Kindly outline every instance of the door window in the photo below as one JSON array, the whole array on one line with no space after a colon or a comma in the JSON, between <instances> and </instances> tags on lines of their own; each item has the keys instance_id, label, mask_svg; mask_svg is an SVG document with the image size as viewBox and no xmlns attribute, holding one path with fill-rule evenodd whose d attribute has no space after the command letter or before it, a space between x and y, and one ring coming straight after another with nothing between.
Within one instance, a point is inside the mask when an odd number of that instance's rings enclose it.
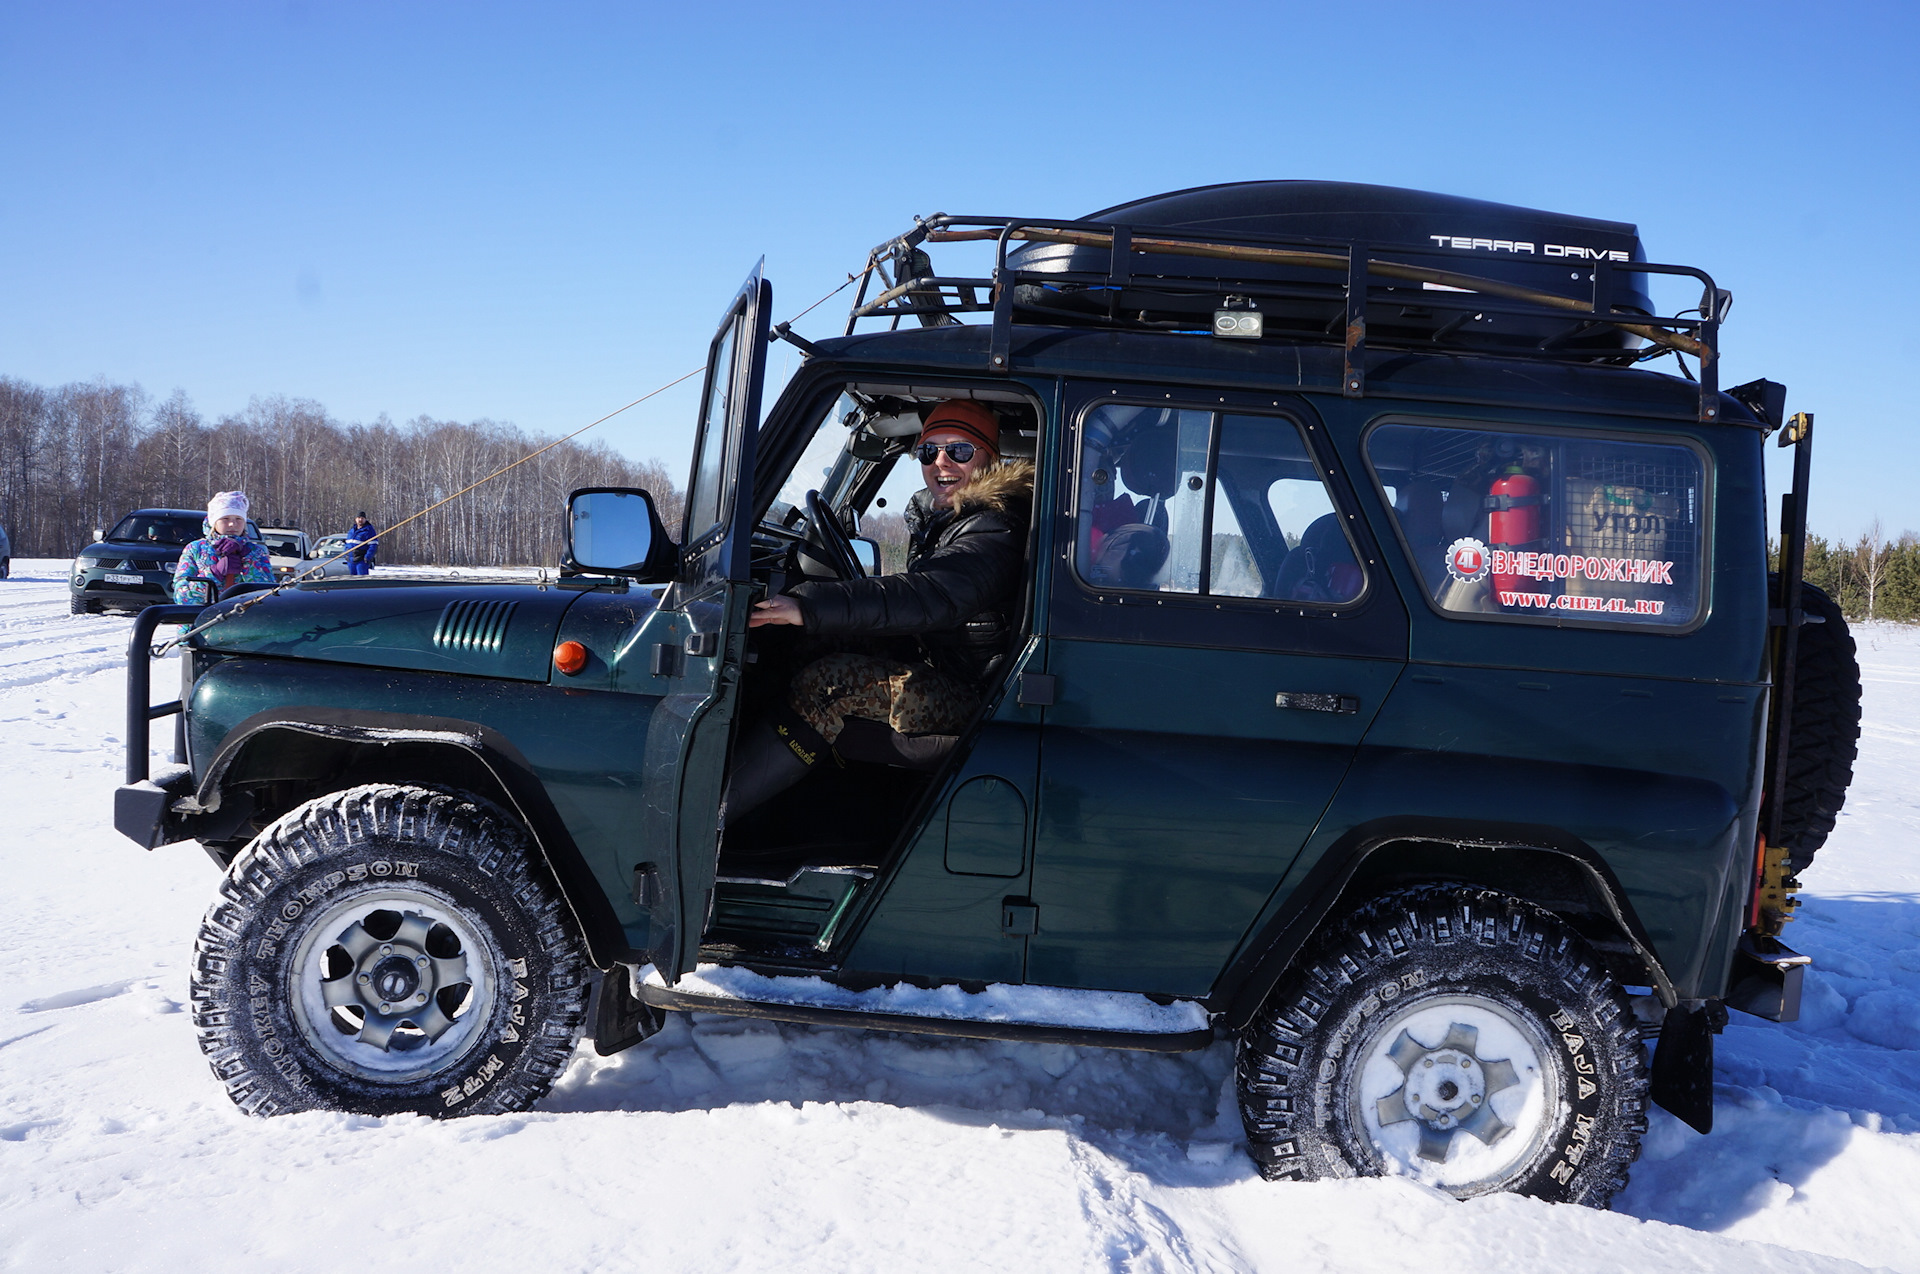
<instances>
[{"instance_id":1,"label":"door window","mask_svg":"<svg viewBox=\"0 0 1920 1274\"><path fill-rule=\"evenodd\" d=\"M1702 615L1706 549L1705 466L1698 451L1679 443L1611 439L1544 429L1514 430L1393 423L1377 427L1367 436L1366 453L1434 607L1450 615L1518 620L1585 621L1666 628L1688 627Z\"/></svg>"},{"instance_id":2,"label":"door window","mask_svg":"<svg viewBox=\"0 0 1920 1274\"><path fill-rule=\"evenodd\" d=\"M735 344L740 322L737 318L719 339L710 355L707 394L697 436L698 456L688 499L684 543L690 543L723 520L722 498L726 488L727 467L729 396L734 382Z\"/></svg>"},{"instance_id":3,"label":"door window","mask_svg":"<svg viewBox=\"0 0 1920 1274\"><path fill-rule=\"evenodd\" d=\"M1325 604L1350 603L1362 593L1365 577L1298 424L1291 418L1105 402L1088 413L1082 427L1076 563L1080 578L1096 588Z\"/></svg>"}]
</instances>

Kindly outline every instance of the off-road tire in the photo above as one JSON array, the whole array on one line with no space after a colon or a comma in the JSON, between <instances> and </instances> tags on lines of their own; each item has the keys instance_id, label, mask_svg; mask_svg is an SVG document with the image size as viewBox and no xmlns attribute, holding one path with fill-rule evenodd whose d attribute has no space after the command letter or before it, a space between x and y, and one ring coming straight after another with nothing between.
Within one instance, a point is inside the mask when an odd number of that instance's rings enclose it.
<instances>
[{"instance_id":1,"label":"off-road tire","mask_svg":"<svg viewBox=\"0 0 1920 1274\"><path fill-rule=\"evenodd\" d=\"M1627 1000L1589 946L1552 914L1511 896L1472 887L1436 885L1386 895L1331 923L1292 966L1238 1042L1237 1083L1249 1151L1265 1178L1306 1180L1413 1173L1462 1198L1501 1191L1603 1208L1624 1184L1646 1126L1647 1078L1643 1045ZM1483 1085L1489 1112L1499 1091L1512 1091L1502 1113L1516 1120L1490 1142L1457 1123L1447 1132L1423 1132L1424 1119L1395 1110L1395 1137L1433 1137L1444 1144L1442 1160L1396 1156L1381 1127L1368 1128L1368 1107L1379 1126L1395 1098L1409 1104L1423 1063L1483 1067L1472 1046L1446 1055L1455 1017L1483 1021L1484 1075L1514 1059L1517 1078ZM1534 1040L1533 1048L1496 1047L1502 1033ZM1510 1157L1474 1178L1476 1158ZM1410 1044L1408 1026L1426 1036Z\"/></svg>"},{"instance_id":2,"label":"off-road tire","mask_svg":"<svg viewBox=\"0 0 1920 1274\"><path fill-rule=\"evenodd\" d=\"M198 934L190 990L200 1046L235 1104L253 1116L326 1108L377 1115L411 1112L440 1116L521 1111L543 1096L570 1059L585 1017L591 970L560 894L516 821L492 805L462 794L418 787L368 784L328 795L289 811L237 855ZM399 1002L392 1010L366 1002L334 1007L341 996L367 995L372 1002L391 992Z\"/></svg>"},{"instance_id":3,"label":"off-road tire","mask_svg":"<svg viewBox=\"0 0 1920 1274\"><path fill-rule=\"evenodd\" d=\"M70 592L69 602L70 608L70 614L75 615L93 614L98 613L94 603L84 599L79 594Z\"/></svg>"},{"instance_id":4,"label":"off-road tire","mask_svg":"<svg viewBox=\"0 0 1920 1274\"><path fill-rule=\"evenodd\" d=\"M1803 583L1802 611L1823 621L1799 628L1795 662L1793 707L1789 730L1787 780L1779 842L1789 849L1789 867L1795 874L1805 870L1833 830L1851 781L1860 730L1861 677L1854 643L1840 608L1821 588ZM1770 779L1774 771L1770 756L1767 774Z\"/></svg>"}]
</instances>

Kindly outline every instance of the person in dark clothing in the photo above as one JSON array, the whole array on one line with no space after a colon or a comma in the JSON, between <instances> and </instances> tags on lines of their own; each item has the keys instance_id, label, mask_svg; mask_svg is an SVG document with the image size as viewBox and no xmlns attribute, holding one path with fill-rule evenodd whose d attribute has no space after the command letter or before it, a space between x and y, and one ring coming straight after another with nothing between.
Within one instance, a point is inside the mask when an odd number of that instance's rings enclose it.
<instances>
[{"instance_id":1,"label":"person in dark clothing","mask_svg":"<svg viewBox=\"0 0 1920 1274\"><path fill-rule=\"evenodd\" d=\"M377 530L370 522L365 511L356 514L353 527L344 535L349 550L348 557L349 574L357 576L371 575L378 547Z\"/></svg>"},{"instance_id":2,"label":"person in dark clothing","mask_svg":"<svg viewBox=\"0 0 1920 1274\"><path fill-rule=\"evenodd\" d=\"M850 717L884 725L909 755L914 737L957 733L979 707L983 690L1005 659L1018 617L1033 481L1031 464L999 458L999 422L990 409L967 399L941 403L927 415L915 452L926 485L910 499L906 517L910 538L906 572L885 577L809 582L757 604L749 625L796 625L817 638L906 638L900 658L851 652L830 654L803 667L791 683L785 710L747 730L735 753L721 819L737 819L798 780L838 741Z\"/></svg>"}]
</instances>

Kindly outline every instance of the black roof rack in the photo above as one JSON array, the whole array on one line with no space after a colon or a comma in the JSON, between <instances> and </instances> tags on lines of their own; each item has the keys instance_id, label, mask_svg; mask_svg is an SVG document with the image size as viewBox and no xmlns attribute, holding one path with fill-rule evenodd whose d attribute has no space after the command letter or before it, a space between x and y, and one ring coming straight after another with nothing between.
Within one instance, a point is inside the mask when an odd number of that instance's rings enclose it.
<instances>
[{"instance_id":1,"label":"black roof rack","mask_svg":"<svg viewBox=\"0 0 1920 1274\"><path fill-rule=\"evenodd\" d=\"M1305 182L1271 182L1207 188L1121 206L1086 220L935 215L871 250L845 329L850 335L864 319L946 326L971 313L991 315L989 370L1008 372L1013 322L1342 344L1346 396L1364 397L1366 346L1618 365L1674 354L1683 375L1692 377L1681 354L1698 360L1701 421L1718 419L1717 333L1732 298L1702 270L1643 261L1634 227L1388 188ZM928 245L989 241L996 249L991 277L937 274ZM1700 307L1666 317L1653 312L1646 275L1690 276L1704 286ZM1274 225L1383 230L1401 241L1269 232ZM1182 214L1176 224L1135 224L1134 215L1169 211ZM1490 219L1500 237L1453 235ZM1197 201L1203 211L1233 210L1234 215L1189 216ZM1404 241L1424 228L1428 243Z\"/></svg>"}]
</instances>

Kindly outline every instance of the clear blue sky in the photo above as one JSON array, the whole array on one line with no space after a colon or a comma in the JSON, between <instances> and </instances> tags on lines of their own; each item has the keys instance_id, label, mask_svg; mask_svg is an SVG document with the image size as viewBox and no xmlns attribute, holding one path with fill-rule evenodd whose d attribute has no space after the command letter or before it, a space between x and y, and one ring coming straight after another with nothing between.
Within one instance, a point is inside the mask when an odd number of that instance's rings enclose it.
<instances>
[{"instance_id":1,"label":"clear blue sky","mask_svg":"<svg viewBox=\"0 0 1920 1274\"><path fill-rule=\"evenodd\" d=\"M0 373L46 384L99 376L139 382L158 398L180 387L211 417L273 392L319 400L341 420L487 417L550 433L574 428L699 363L720 307L763 252L782 315L813 301L918 212L1081 214L1134 196L1223 180L1306 176L1410 186L1639 223L1652 258L1702 266L1736 294L1722 383L1770 376L1821 423L1815 529L1851 537L1877 512L1889 533L1920 526L1920 450L1911 381L1920 357L1920 143L1920 10L1897 5L940 4L835 5L105 4L0 1ZM601 428L621 451L684 466L694 394L683 388ZM837 331L838 301L799 330Z\"/></svg>"}]
</instances>

